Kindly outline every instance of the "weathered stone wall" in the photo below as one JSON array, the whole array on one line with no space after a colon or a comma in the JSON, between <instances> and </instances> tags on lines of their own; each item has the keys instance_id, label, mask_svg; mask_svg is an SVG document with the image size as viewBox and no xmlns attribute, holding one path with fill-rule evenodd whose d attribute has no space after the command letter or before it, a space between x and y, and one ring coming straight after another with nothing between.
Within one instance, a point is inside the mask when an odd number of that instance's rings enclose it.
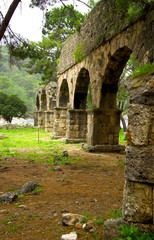
<instances>
[{"instance_id":1,"label":"weathered stone wall","mask_svg":"<svg viewBox=\"0 0 154 240\"><path fill-rule=\"evenodd\" d=\"M120 117L121 111L117 109L90 109L92 110L87 110L87 116L88 120L87 121L88 128L87 133L87 139L88 149L86 150L93 151L114 152L124 151L124 146L119 145L119 141L120 121Z\"/></svg>"},{"instance_id":2,"label":"weathered stone wall","mask_svg":"<svg viewBox=\"0 0 154 240\"><path fill-rule=\"evenodd\" d=\"M40 88L36 94L36 109L34 113L35 124L34 125L39 127L41 128L45 128L46 132L54 130L53 129L53 120L54 122L53 115L53 109L56 105L56 97L57 87L57 83L53 82L50 82L50 83L41 89Z\"/></svg>"},{"instance_id":3,"label":"weathered stone wall","mask_svg":"<svg viewBox=\"0 0 154 240\"><path fill-rule=\"evenodd\" d=\"M69 58L69 54L72 50L72 46L71 41L65 42L63 49L65 50L61 55L60 60L64 65L63 67L60 63L60 73L58 81L57 98L57 106L59 106L58 102L60 90L63 80L66 79L68 84L69 92L69 99L71 108L74 108L74 98L77 80L81 70L84 68L89 72L90 81L92 89L92 101L94 107L101 107L102 100L102 93L103 83L108 85L109 87L114 84L117 85L121 74L129 57L132 52L136 57L139 60L140 64L151 63L153 59L153 41L154 43L153 35L153 31L152 24L154 16L154 10L151 8L149 13L143 18L134 23L131 27L125 29L121 32L117 32L115 36L110 39L110 41L104 42L96 48L91 48L91 51L83 61L74 65L67 67L67 59L70 63L72 60L72 53ZM116 98L116 91L112 96L113 102ZM86 31L84 35L83 33L83 38L87 36ZM109 99L111 97L107 96Z\"/></svg>"},{"instance_id":4,"label":"weathered stone wall","mask_svg":"<svg viewBox=\"0 0 154 240\"><path fill-rule=\"evenodd\" d=\"M126 225L127 224L137 226L142 230L146 232L150 231L154 233L154 213L153 209L154 203L154 79L153 74L148 74L146 75L128 79L127 84L129 90L130 96L130 105L128 113L128 139L126 153L125 172L125 176L126 180L125 183L122 215L122 218L117 221L111 220L106 221L104 228L104 240L116 240L119 236L119 226L122 224Z\"/></svg>"},{"instance_id":5,"label":"weathered stone wall","mask_svg":"<svg viewBox=\"0 0 154 240\"><path fill-rule=\"evenodd\" d=\"M54 119L53 130L53 134L54 138L57 138L66 137L66 130L67 114L67 108L63 107L64 108L60 107L62 108L55 107L54 110Z\"/></svg>"},{"instance_id":6,"label":"weathered stone wall","mask_svg":"<svg viewBox=\"0 0 154 240\"><path fill-rule=\"evenodd\" d=\"M71 109L75 107L74 101L79 77L81 72L87 72L91 84L92 94L92 104L94 109L88 112L88 130L87 137L88 145L92 146L91 150L96 150L107 149L112 151L118 144L119 118L119 114L116 109L116 98L119 79L132 52L139 61L140 65L153 62L153 56L154 30L153 26L154 14L154 3L145 15L139 18L130 25L121 18L115 10L114 5L114 1L110 0L108 1L101 1L97 6L89 15L87 19L82 25L79 32L73 35L63 46L59 66L59 74L57 96L57 106L60 91L63 81L67 81L70 105ZM153 118L154 106L153 96L154 94L154 82L153 75L149 75L128 80L128 87L130 91L129 123L128 128L128 141L125 172L126 178L123 206L123 218L118 221L106 221L104 229L104 240L115 240L119 234L119 226L120 222L131 225L133 224L138 225L141 229L154 232L154 213L153 209L154 203L154 192L153 188L154 180L154 155L153 151L154 137L154 116ZM84 52L85 57L81 62L77 63L73 57L75 51L79 45L82 47L82 55ZM67 128L70 129L71 123L69 120Z\"/></svg>"},{"instance_id":7,"label":"weathered stone wall","mask_svg":"<svg viewBox=\"0 0 154 240\"><path fill-rule=\"evenodd\" d=\"M128 30L129 34L129 39L133 38L135 40L132 35L133 31L133 28L129 27L132 23L131 24L122 17L115 9L115 1L111 0L105 1L106 0L101 0L97 5L90 13L87 17L84 23L81 25L80 30L73 35L65 42L63 46L59 63L59 74L65 71L76 63L75 59L73 57L75 51L79 43L83 48L83 52L88 55L97 48L101 45L104 45L117 35L123 32ZM141 62L143 58L142 54L144 55L146 51L144 49L148 50L148 61L152 60L153 57L150 49L151 47L152 34L151 36L150 26L145 25L144 23L144 27L140 26L142 29L142 33L138 35L136 41L141 43L140 46L135 46L140 48L141 47L139 55L135 54ZM134 22L138 20L142 26L142 22L144 22L143 17L139 19L141 20L135 19ZM151 18L153 13L151 11L148 18Z\"/></svg>"},{"instance_id":8,"label":"weathered stone wall","mask_svg":"<svg viewBox=\"0 0 154 240\"><path fill-rule=\"evenodd\" d=\"M47 132L51 132L53 130L54 118L54 110L48 110L50 111L46 111L45 114L45 131Z\"/></svg>"},{"instance_id":9,"label":"weathered stone wall","mask_svg":"<svg viewBox=\"0 0 154 240\"><path fill-rule=\"evenodd\" d=\"M68 109L67 116L67 126L66 137L67 141L84 141L86 140L87 128L87 114L85 110L78 109L74 109L72 110Z\"/></svg>"}]
</instances>

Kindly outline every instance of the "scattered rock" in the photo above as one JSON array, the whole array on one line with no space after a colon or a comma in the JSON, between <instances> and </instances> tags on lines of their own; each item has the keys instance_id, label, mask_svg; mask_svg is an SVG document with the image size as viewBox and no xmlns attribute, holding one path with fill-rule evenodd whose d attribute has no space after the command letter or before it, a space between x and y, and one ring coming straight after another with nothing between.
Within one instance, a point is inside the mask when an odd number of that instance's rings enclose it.
<instances>
[{"instance_id":1,"label":"scattered rock","mask_svg":"<svg viewBox=\"0 0 154 240\"><path fill-rule=\"evenodd\" d=\"M47 216L45 217L51 219L53 217L49 216Z\"/></svg>"},{"instance_id":2,"label":"scattered rock","mask_svg":"<svg viewBox=\"0 0 154 240\"><path fill-rule=\"evenodd\" d=\"M4 209L5 210L0 210L0 213L4 213L5 214L9 212L8 210Z\"/></svg>"},{"instance_id":3,"label":"scattered rock","mask_svg":"<svg viewBox=\"0 0 154 240\"><path fill-rule=\"evenodd\" d=\"M104 192L104 194L109 195L111 194L108 192Z\"/></svg>"},{"instance_id":4,"label":"scattered rock","mask_svg":"<svg viewBox=\"0 0 154 240\"><path fill-rule=\"evenodd\" d=\"M27 206L25 205L19 205L18 208L22 208L26 210L28 210Z\"/></svg>"},{"instance_id":5,"label":"scattered rock","mask_svg":"<svg viewBox=\"0 0 154 240\"><path fill-rule=\"evenodd\" d=\"M71 165L71 164L68 160L67 162L66 160L65 165Z\"/></svg>"},{"instance_id":6,"label":"scattered rock","mask_svg":"<svg viewBox=\"0 0 154 240\"><path fill-rule=\"evenodd\" d=\"M84 227L85 230L89 232L92 232L96 230L94 226L94 222L92 221L88 221Z\"/></svg>"},{"instance_id":7,"label":"scattered rock","mask_svg":"<svg viewBox=\"0 0 154 240\"><path fill-rule=\"evenodd\" d=\"M79 229L82 229L82 224L79 222L75 224L75 227Z\"/></svg>"},{"instance_id":8,"label":"scattered rock","mask_svg":"<svg viewBox=\"0 0 154 240\"><path fill-rule=\"evenodd\" d=\"M19 188L18 194L25 194L34 190L39 184L37 182L33 181L25 183L20 189Z\"/></svg>"},{"instance_id":9,"label":"scattered rock","mask_svg":"<svg viewBox=\"0 0 154 240\"><path fill-rule=\"evenodd\" d=\"M63 178L59 178L57 179L55 180L61 182L65 181Z\"/></svg>"},{"instance_id":10,"label":"scattered rock","mask_svg":"<svg viewBox=\"0 0 154 240\"><path fill-rule=\"evenodd\" d=\"M20 214L16 213L15 212L14 217L19 217L19 215Z\"/></svg>"},{"instance_id":11,"label":"scattered rock","mask_svg":"<svg viewBox=\"0 0 154 240\"><path fill-rule=\"evenodd\" d=\"M55 171L62 171L62 170L61 166L57 166L55 169Z\"/></svg>"},{"instance_id":12,"label":"scattered rock","mask_svg":"<svg viewBox=\"0 0 154 240\"><path fill-rule=\"evenodd\" d=\"M65 149L62 154L63 157L69 157L68 153Z\"/></svg>"},{"instance_id":13,"label":"scattered rock","mask_svg":"<svg viewBox=\"0 0 154 240\"><path fill-rule=\"evenodd\" d=\"M72 232L69 234L62 235L61 240L77 240L77 236L76 232Z\"/></svg>"},{"instance_id":14,"label":"scattered rock","mask_svg":"<svg viewBox=\"0 0 154 240\"><path fill-rule=\"evenodd\" d=\"M5 135L7 134L2 134L0 137L0 139L8 138L9 137Z\"/></svg>"},{"instance_id":15,"label":"scattered rock","mask_svg":"<svg viewBox=\"0 0 154 240\"><path fill-rule=\"evenodd\" d=\"M67 214L63 214L62 217L63 218L62 221L63 225L68 226L72 226L76 224L76 223L80 223L85 219L87 218L81 215L69 213L65 213Z\"/></svg>"},{"instance_id":16,"label":"scattered rock","mask_svg":"<svg viewBox=\"0 0 154 240\"><path fill-rule=\"evenodd\" d=\"M18 195L12 192L7 192L9 193L6 193L0 196L0 202L4 203L4 204L13 202L14 201L18 198Z\"/></svg>"},{"instance_id":17,"label":"scattered rock","mask_svg":"<svg viewBox=\"0 0 154 240\"><path fill-rule=\"evenodd\" d=\"M62 213L66 213L70 212L66 209L59 211Z\"/></svg>"}]
</instances>

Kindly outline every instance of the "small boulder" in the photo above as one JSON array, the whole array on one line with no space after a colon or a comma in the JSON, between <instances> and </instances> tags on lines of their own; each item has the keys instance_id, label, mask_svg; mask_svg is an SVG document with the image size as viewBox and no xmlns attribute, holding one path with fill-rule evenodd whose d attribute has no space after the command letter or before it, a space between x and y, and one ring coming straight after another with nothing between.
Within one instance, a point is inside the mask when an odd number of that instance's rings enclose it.
<instances>
[{"instance_id":1,"label":"small boulder","mask_svg":"<svg viewBox=\"0 0 154 240\"><path fill-rule=\"evenodd\" d=\"M61 240L77 240L77 236L76 232L72 232L69 234L62 235Z\"/></svg>"},{"instance_id":2,"label":"small boulder","mask_svg":"<svg viewBox=\"0 0 154 240\"><path fill-rule=\"evenodd\" d=\"M68 157L69 157L68 153L65 149L62 154L62 156L67 158Z\"/></svg>"},{"instance_id":3,"label":"small boulder","mask_svg":"<svg viewBox=\"0 0 154 240\"><path fill-rule=\"evenodd\" d=\"M55 169L55 171L62 171L62 170L61 166L57 166Z\"/></svg>"},{"instance_id":4,"label":"small boulder","mask_svg":"<svg viewBox=\"0 0 154 240\"><path fill-rule=\"evenodd\" d=\"M69 213L64 213L66 214L62 214L62 219L63 217L62 221L63 225L68 226L72 226L76 224L76 223L80 223L85 219L87 218L81 215Z\"/></svg>"},{"instance_id":5,"label":"small boulder","mask_svg":"<svg viewBox=\"0 0 154 240\"><path fill-rule=\"evenodd\" d=\"M7 134L2 134L1 136L0 134L0 139L9 138L5 135Z\"/></svg>"},{"instance_id":6,"label":"small boulder","mask_svg":"<svg viewBox=\"0 0 154 240\"><path fill-rule=\"evenodd\" d=\"M12 192L7 192L9 193L6 193L0 196L0 202L4 203L4 204L13 202L14 201L18 198L18 195Z\"/></svg>"},{"instance_id":7,"label":"small boulder","mask_svg":"<svg viewBox=\"0 0 154 240\"><path fill-rule=\"evenodd\" d=\"M34 189L35 191L35 189L39 184L36 182L34 181L30 181L32 182L28 182L26 183L19 189L18 194L25 194L29 192L32 192Z\"/></svg>"}]
</instances>

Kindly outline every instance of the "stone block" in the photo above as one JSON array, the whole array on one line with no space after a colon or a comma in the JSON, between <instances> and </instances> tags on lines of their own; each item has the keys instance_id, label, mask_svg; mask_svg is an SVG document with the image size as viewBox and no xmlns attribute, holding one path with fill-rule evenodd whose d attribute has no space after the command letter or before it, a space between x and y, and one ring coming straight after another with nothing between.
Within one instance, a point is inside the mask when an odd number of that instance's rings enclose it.
<instances>
[{"instance_id":1,"label":"stone block","mask_svg":"<svg viewBox=\"0 0 154 240\"><path fill-rule=\"evenodd\" d=\"M128 144L133 145L148 145L149 139L149 134L151 123L151 115L150 108L144 105L136 104L131 104L129 108L128 115L128 123L129 121L128 130L127 138L128 140Z\"/></svg>"},{"instance_id":2,"label":"stone block","mask_svg":"<svg viewBox=\"0 0 154 240\"><path fill-rule=\"evenodd\" d=\"M142 146L127 146L126 154L125 173L126 178L131 181L141 182L145 183L145 182L153 184L154 182L154 148L151 147L153 146L144 147L146 146L140 147Z\"/></svg>"},{"instance_id":3,"label":"stone block","mask_svg":"<svg viewBox=\"0 0 154 240\"><path fill-rule=\"evenodd\" d=\"M153 206L153 192L152 185L144 184L143 183L131 182L126 180L124 192L123 207L123 218L125 221L144 223L152 223L153 219L152 211L153 207L152 204Z\"/></svg>"}]
</instances>

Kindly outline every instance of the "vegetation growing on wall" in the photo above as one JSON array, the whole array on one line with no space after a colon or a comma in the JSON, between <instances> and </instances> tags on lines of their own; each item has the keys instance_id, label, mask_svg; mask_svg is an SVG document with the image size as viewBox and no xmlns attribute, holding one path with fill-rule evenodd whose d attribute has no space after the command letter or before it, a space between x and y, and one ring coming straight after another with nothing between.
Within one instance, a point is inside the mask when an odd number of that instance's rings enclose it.
<instances>
[{"instance_id":1,"label":"vegetation growing on wall","mask_svg":"<svg viewBox=\"0 0 154 240\"><path fill-rule=\"evenodd\" d=\"M131 76L135 76L133 77L139 76L150 73L153 71L154 71L154 63L150 64L143 64L145 65L135 67L133 72L132 72Z\"/></svg>"},{"instance_id":2,"label":"vegetation growing on wall","mask_svg":"<svg viewBox=\"0 0 154 240\"><path fill-rule=\"evenodd\" d=\"M85 58L86 55L85 50L84 51L86 41L82 41L84 42L78 44L75 51L73 56L78 64L80 62Z\"/></svg>"}]
</instances>

